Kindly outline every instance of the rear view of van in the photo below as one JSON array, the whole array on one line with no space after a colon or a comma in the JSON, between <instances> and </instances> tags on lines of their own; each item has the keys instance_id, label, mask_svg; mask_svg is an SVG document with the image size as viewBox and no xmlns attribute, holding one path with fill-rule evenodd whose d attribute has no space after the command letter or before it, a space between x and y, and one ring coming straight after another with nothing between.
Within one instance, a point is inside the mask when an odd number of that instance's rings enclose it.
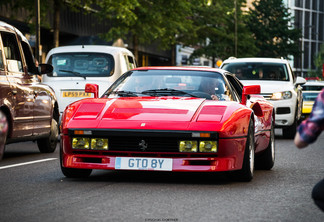
<instances>
[{"instance_id":1,"label":"rear view of van","mask_svg":"<svg viewBox=\"0 0 324 222\"><path fill-rule=\"evenodd\" d=\"M94 96L84 91L86 83L93 83L99 85L99 96L104 93L109 86L120 76L127 71L133 68L136 68L136 64L134 56L130 51L125 48L101 45L77 45L75 46L64 46L55 48L50 50L46 58L46 62L52 65L54 69L52 73L43 76L42 82L49 85L54 89L59 105L59 110L61 115L67 105L77 100L88 97Z\"/></svg>"}]
</instances>

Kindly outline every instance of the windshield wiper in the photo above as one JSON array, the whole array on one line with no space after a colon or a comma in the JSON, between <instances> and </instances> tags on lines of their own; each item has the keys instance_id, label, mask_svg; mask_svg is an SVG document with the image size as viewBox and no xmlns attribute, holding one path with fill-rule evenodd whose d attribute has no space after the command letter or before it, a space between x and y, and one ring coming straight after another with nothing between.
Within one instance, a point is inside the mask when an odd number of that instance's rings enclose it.
<instances>
[{"instance_id":1,"label":"windshield wiper","mask_svg":"<svg viewBox=\"0 0 324 222\"><path fill-rule=\"evenodd\" d=\"M178 95L189 95L191 97L199 97L197 96L184 91L174 89L170 88L165 88L161 89L158 89L146 90L140 93L145 94L154 95L158 94L162 94L165 95L163 94Z\"/></svg>"},{"instance_id":2,"label":"windshield wiper","mask_svg":"<svg viewBox=\"0 0 324 222\"><path fill-rule=\"evenodd\" d=\"M58 70L61 72L65 72L70 73L78 77L81 77L85 79L86 81L86 77L82 75L81 74L81 73L69 70Z\"/></svg>"},{"instance_id":3,"label":"windshield wiper","mask_svg":"<svg viewBox=\"0 0 324 222\"><path fill-rule=\"evenodd\" d=\"M110 94L116 94L123 97L135 97L139 96L137 94L137 92L129 91L115 91Z\"/></svg>"}]
</instances>

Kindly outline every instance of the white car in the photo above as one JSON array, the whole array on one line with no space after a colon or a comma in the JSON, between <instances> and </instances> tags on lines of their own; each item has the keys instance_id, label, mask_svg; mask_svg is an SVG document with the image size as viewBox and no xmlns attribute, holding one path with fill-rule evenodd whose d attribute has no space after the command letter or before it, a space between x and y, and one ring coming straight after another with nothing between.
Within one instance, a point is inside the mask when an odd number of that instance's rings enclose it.
<instances>
[{"instance_id":1,"label":"white car","mask_svg":"<svg viewBox=\"0 0 324 222\"><path fill-rule=\"evenodd\" d=\"M125 48L101 45L77 45L75 46L64 46L51 49L47 55L46 59L46 63L53 65L54 69L52 73L43 76L42 82L51 86L54 90L58 100L60 114L62 114L66 106L75 101L87 97L92 97L93 95L84 91L86 83L93 83L99 85L99 95L103 94L106 89L119 77L124 73L132 68L136 68L136 64L134 56L130 51Z\"/></svg>"},{"instance_id":2,"label":"white car","mask_svg":"<svg viewBox=\"0 0 324 222\"><path fill-rule=\"evenodd\" d=\"M302 106L302 85L307 82L304 78L295 76L287 60L283 59L269 58L229 58L222 63L221 68L236 74L237 77L241 80L244 85L252 85L257 84L261 86L261 95L263 96L273 104L275 108L275 124L277 128L282 128L284 137L289 138L294 138L296 131L297 124L301 120Z\"/></svg>"}]
</instances>

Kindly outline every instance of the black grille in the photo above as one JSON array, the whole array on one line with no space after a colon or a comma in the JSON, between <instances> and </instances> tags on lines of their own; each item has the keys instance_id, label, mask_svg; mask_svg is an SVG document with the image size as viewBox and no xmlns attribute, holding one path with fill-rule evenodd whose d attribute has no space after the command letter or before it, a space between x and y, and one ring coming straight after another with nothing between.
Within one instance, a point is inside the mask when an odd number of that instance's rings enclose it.
<instances>
[{"instance_id":1,"label":"black grille","mask_svg":"<svg viewBox=\"0 0 324 222\"><path fill-rule=\"evenodd\" d=\"M152 137L151 137L109 137L109 150L112 151L129 151L150 152L177 152L179 151L178 144L179 139L175 138Z\"/></svg>"},{"instance_id":2,"label":"black grille","mask_svg":"<svg viewBox=\"0 0 324 222\"><path fill-rule=\"evenodd\" d=\"M289 107L280 107L276 109L276 114L290 114L291 112Z\"/></svg>"}]
</instances>

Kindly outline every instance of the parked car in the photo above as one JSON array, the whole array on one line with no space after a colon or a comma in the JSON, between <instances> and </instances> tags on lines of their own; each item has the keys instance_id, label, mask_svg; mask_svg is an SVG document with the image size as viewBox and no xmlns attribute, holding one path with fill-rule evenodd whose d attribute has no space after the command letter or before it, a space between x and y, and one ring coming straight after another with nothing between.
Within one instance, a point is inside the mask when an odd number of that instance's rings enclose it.
<instances>
[{"instance_id":1,"label":"parked car","mask_svg":"<svg viewBox=\"0 0 324 222\"><path fill-rule=\"evenodd\" d=\"M36 140L40 151L43 152L54 152L57 144L58 132L58 123L59 119L58 104L53 90L48 86L39 82L37 76L47 73L52 72L52 66L47 64L40 64L36 67L34 58L29 43L22 33L14 27L4 22L0 22L0 37L1 35L0 47L0 110L4 115L1 121L8 126L7 134L5 139L7 144L15 142ZM4 146L0 146L0 154L3 154Z\"/></svg>"},{"instance_id":2,"label":"parked car","mask_svg":"<svg viewBox=\"0 0 324 222\"><path fill-rule=\"evenodd\" d=\"M296 127L301 120L302 106L302 86L306 81L304 78L295 76L287 60L283 59L269 58L231 58L226 60L222 63L221 68L236 74L237 77L241 80L244 85L260 84L261 88L261 95L263 96L273 104L275 108L275 124L277 128L282 128L283 136L287 138L294 138L296 131Z\"/></svg>"},{"instance_id":3,"label":"parked car","mask_svg":"<svg viewBox=\"0 0 324 222\"><path fill-rule=\"evenodd\" d=\"M309 116L312 110L314 103L314 102L318 95L324 87L324 82L312 81L311 82L307 82L302 86L303 90L303 101L302 114L302 118L305 119Z\"/></svg>"},{"instance_id":4,"label":"parked car","mask_svg":"<svg viewBox=\"0 0 324 222\"><path fill-rule=\"evenodd\" d=\"M60 113L62 114L67 105L77 100L91 96L93 94L85 93L84 88L87 83L94 83L99 85L101 90L98 92L100 95L104 93L104 89L108 88L114 81L124 73L129 70L136 67L136 64L134 56L130 51L125 48L101 45L78 45L74 46L64 46L55 48L49 51L46 58L46 62L53 65L54 69L53 72L43 76L43 83L50 85L54 90L58 99Z\"/></svg>"},{"instance_id":5,"label":"parked car","mask_svg":"<svg viewBox=\"0 0 324 222\"><path fill-rule=\"evenodd\" d=\"M190 67L142 67L130 71L123 75L99 98L92 98L80 100L69 105L63 113L60 156L61 170L66 177L82 177L91 175L92 169L120 170L153 170L164 171L213 172L222 171L229 172L233 178L244 181L252 180L255 163L258 168L268 170L273 167L275 155L274 136L274 113L272 104L260 96L252 96L260 93L260 85L244 86L234 75L221 69ZM98 94L98 85L92 84L86 84L85 92Z\"/></svg>"}]
</instances>

